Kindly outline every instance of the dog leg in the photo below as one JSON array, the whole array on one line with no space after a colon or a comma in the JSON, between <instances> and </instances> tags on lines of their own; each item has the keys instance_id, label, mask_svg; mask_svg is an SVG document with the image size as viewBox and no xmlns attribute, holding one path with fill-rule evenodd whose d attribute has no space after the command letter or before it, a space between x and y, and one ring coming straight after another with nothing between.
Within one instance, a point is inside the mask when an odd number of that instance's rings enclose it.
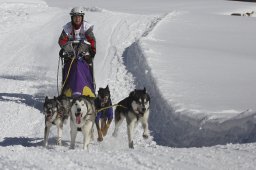
<instances>
[{"instance_id":1,"label":"dog leg","mask_svg":"<svg viewBox=\"0 0 256 170\"><path fill-rule=\"evenodd\" d=\"M146 139L149 137L148 123L147 122L143 122L145 123L142 123L142 126L144 130L143 134L143 138Z\"/></svg>"},{"instance_id":2,"label":"dog leg","mask_svg":"<svg viewBox=\"0 0 256 170\"><path fill-rule=\"evenodd\" d=\"M103 132L106 126L106 121L103 117L101 120L101 131Z\"/></svg>"},{"instance_id":3,"label":"dog leg","mask_svg":"<svg viewBox=\"0 0 256 170\"><path fill-rule=\"evenodd\" d=\"M83 149L88 150L88 146L90 142L91 138L91 129L93 124L92 121L89 121L85 123L84 128L82 128L82 131L84 135L83 144L84 142L83 146Z\"/></svg>"},{"instance_id":4,"label":"dog leg","mask_svg":"<svg viewBox=\"0 0 256 170\"><path fill-rule=\"evenodd\" d=\"M108 120L106 123L106 120L104 120L105 124L105 126L102 131L104 137L105 136L106 136L108 130L112 121L113 120Z\"/></svg>"},{"instance_id":5,"label":"dog leg","mask_svg":"<svg viewBox=\"0 0 256 170\"><path fill-rule=\"evenodd\" d=\"M103 136L107 135L106 134L106 127L107 129L106 119L102 118L104 119L101 119L101 131Z\"/></svg>"},{"instance_id":6,"label":"dog leg","mask_svg":"<svg viewBox=\"0 0 256 170\"><path fill-rule=\"evenodd\" d=\"M148 121L148 116L144 115L145 116L147 117L143 117L142 120L142 126L144 131L143 134L143 138L146 139L149 137Z\"/></svg>"},{"instance_id":7,"label":"dog leg","mask_svg":"<svg viewBox=\"0 0 256 170\"><path fill-rule=\"evenodd\" d=\"M98 139L96 139L100 142L103 141L103 135L100 129L98 131Z\"/></svg>"},{"instance_id":8,"label":"dog leg","mask_svg":"<svg viewBox=\"0 0 256 170\"><path fill-rule=\"evenodd\" d=\"M120 115L120 119L116 119L116 116L115 119L115 128L113 133L112 136L117 137L119 128L122 123L124 119L124 116L122 115Z\"/></svg>"},{"instance_id":9,"label":"dog leg","mask_svg":"<svg viewBox=\"0 0 256 170\"><path fill-rule=\"evenodd\" d=\"M91 131L90 130L91 141L94 141L94 123L93 123Z\"/></svg>"},{"instance_id":10,"label":"dog leg","mask_svg":"<svg viewBox=\"0 0 256 170\"><path fill-rule=\"evenodd\" d=\"M50 127L47 127L47 125L45 125L44 134L44 146L47 147L48 145L48 140Z\"/></svg>"},{"instance_id":11,"label":"dog leg","mask_svg":"<svg viewBox=\"0 0 256 170\"><path fill-rule=\"evenodd\" d=\"M99 121L97 121L96 124L96 126L98 134L98 139L96 139L100 142L103 141L103 137L101 129L99 123Z\"/></svg>"},{"instance_id":12,"label":"dog leg","mask_svg":"<svg viewBox=\"0 0 256 170\"><path fill-rule=\"evenodd\" d=\"M135 126L136 122L136 118L135 120L133 120L129 123L127 120L127 126L128 134L128 138L129 148L134 149L133 143L134 131Z\"/></svg>"},{"instance_id":13,"label":"dog leg","mask_svg":"<svg viewBox=\"0 0 256 170\"><path fill-rule=\"evenodd\" d=\"M72 126L70 131L71 139L70 148L73 149L75 148L75 141L77 134L77 129L74 125L70 125Z\"/></svg>"},{"instance_id":14,"label":"dog leg","mask_svg":"<svg viewBox=\"0 0 256 170\"><path fill-rule=\"evenodd\" d=\"M60 145L61 147L62 143L62 135L63 129L63 125L61 122L57 128L57 133L58 135L56 141L57 145Z\"/></svg>"}]
</instances>

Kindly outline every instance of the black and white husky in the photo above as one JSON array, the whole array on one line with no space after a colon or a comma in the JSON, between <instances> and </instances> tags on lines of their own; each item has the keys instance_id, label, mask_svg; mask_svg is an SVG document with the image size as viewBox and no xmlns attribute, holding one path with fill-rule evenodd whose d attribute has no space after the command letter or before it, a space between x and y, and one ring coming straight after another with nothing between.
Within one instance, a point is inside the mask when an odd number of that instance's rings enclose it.
<instances>
[{"instance_id":1,"label":"black and white husky","mask_svg":"<svg viewBox=\"0 0 256 170\"><path fill-rule=\"evenodd\" d=\"M150 97L146 91L146 88L145 88L141 90L135 90L130 93L128 97L118 103L118 106L116 107L115 114L115 129L113 135L113 136L117 136L118 130L124 118L126 118L127 125L128 139L129 148L134 148L133 144L134 130L138 122L141 122L144 130L143 135L144 138L148 138L149 136L148 122L149 112Z\"/></svg>"},{"instance_id":2,"label":"black and white husky","mask_svg":"<svg viewBox=\"0 0 256 170\"><path fill-rule=\"evenodd\" d=\"M87 149L93 134L93 125L95 120L96 112L94 102L94 98L87 97L83 96L80 96L73 99L71 109L70 125L71 131L70 129L71 141L70 148L74 150L76 137L78 131L82 131L83 137L84 135L83 144L83 149Z\"/></svg>"},{"instance_id":3,"label":"black and white husky","mask_svg":"<svg viewBox=\"0 0 256 170\"><path fill-rule=\"evenodd\" d=\"M45 119L44 141L44 146L47 146L48 144L48 140L50 129L52 125L56 125L57 127L57 137L56 142L57 140L57 145L62 145L62 140L61 142L63 128L63 124L68 118L70 114L70 110L71 100L73 99L63 96L55 97L52 99L50 99L46 96L43 108L44 109Z\"/></svg>"}]
</instances>

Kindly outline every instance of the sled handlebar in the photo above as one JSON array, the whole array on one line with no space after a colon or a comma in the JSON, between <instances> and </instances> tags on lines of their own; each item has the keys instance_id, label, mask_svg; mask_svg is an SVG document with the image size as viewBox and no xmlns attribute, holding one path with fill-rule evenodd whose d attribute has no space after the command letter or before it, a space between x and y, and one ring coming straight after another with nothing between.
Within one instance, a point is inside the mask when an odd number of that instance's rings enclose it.
<instances>
[{"instance_id":1,"label":"sled handlebar","mask_svg":"<svg viewBox=\"0 0 256 170\"><path fill-rule=\"evenodd\" d=\"M79 41L80 40L75 40L70 42L73 44L77 44L82 43L89 45L91 45L91 43L85 40Z\"/></svg>"},{"instance_id":2,"label":"sled handlebar","mask_svg":"<svg viewBox=\"0 0 256 170\"><path fill-rule=\"evenodd\" d=\"M75 40L70 42L73 44L79 44L81 42L77 40Z\"/></svg>"},{"instance_id":3,"label":"sled handlebar","mask_svg":"<svg viewBox=\"0 0 256 170\"><path fill-rule=\"evenodd\" d=\"M79 58L78 56L82 55L86 56L84 55L88 55L89 52L88 51L84 52L79 52L79 55L75 50L74 48L76 45L81 46L78 44L81 44L91 46L90 42L89 42L85 40L80 41L76 40L68 42L70 43L70 47L71 47L70 51L66 51L62 50L59 52L59 56L63 58L71 58L76 57L74 58Z\"/></svg>"}]
</instances>

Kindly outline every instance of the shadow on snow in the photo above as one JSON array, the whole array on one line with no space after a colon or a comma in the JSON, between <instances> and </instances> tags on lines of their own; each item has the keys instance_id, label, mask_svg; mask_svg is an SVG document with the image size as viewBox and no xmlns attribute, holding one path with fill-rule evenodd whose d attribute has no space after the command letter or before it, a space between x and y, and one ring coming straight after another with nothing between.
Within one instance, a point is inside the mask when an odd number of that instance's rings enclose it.
<instances>
[{"instance_id":1,"label":"shadow on snow","mask_svg":"<svg viewBox=\"0 0 256 170\"><path fill-rule=\"evenodd\" d=\"M45 95L41 94L37 94L33 96L33 95L17 93L0 93L0 101L7 102L9 102L22 103L28 106L33 107L39 110L40 111L42 111L43 107L43 103L45 98Z\"/></svg>"},{"instance_id":2,"label":"shadow on snow","mask_svg":"<svg viewBox=\"0 0 256 170\"><path fill-rule=\"evenodd\" d=\"M36 138L20 137L5 137L3 141L0 142L0 146L5 147L9 146L13 146L20 145L26 147L34 147L43 146L43 139L41 138ZM56 138L52 137L53 138L49 138L48 143L49 143L49 147L52 147L56 145ZM63 141L62 139L62 146L69 146L69 141Z\"/></svg>"},{"instance_id":3,"label":"shadow on snow","mask_svg":"<svg viewBox=\"0 0 256 170\"><path fill-rule=\"evenodd\" d=\"M33 147L42 146L42 139L40 138L35 138L19 137L5 137L3 141L0 142L0 146L4 147L9 146L20 145L26 147Z\"/></svg>"}]
</instances>

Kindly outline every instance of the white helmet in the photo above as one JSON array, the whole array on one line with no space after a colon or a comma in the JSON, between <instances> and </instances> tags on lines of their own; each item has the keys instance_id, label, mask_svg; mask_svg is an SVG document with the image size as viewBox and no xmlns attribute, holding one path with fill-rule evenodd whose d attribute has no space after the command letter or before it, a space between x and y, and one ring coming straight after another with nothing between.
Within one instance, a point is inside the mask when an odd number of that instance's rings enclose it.
<instances>
[{"instance_id":1,"label":"white helmet","mask_svg":"<svg viewBox=\"0 0 256 170\"><path fill-rule=\"evenodd\" d=\"M79 15L84 16L85 12L84 14L84 8L82 7L75 7L71 10L70 15L72 16Z\"/></svg>"}]
</instances>

